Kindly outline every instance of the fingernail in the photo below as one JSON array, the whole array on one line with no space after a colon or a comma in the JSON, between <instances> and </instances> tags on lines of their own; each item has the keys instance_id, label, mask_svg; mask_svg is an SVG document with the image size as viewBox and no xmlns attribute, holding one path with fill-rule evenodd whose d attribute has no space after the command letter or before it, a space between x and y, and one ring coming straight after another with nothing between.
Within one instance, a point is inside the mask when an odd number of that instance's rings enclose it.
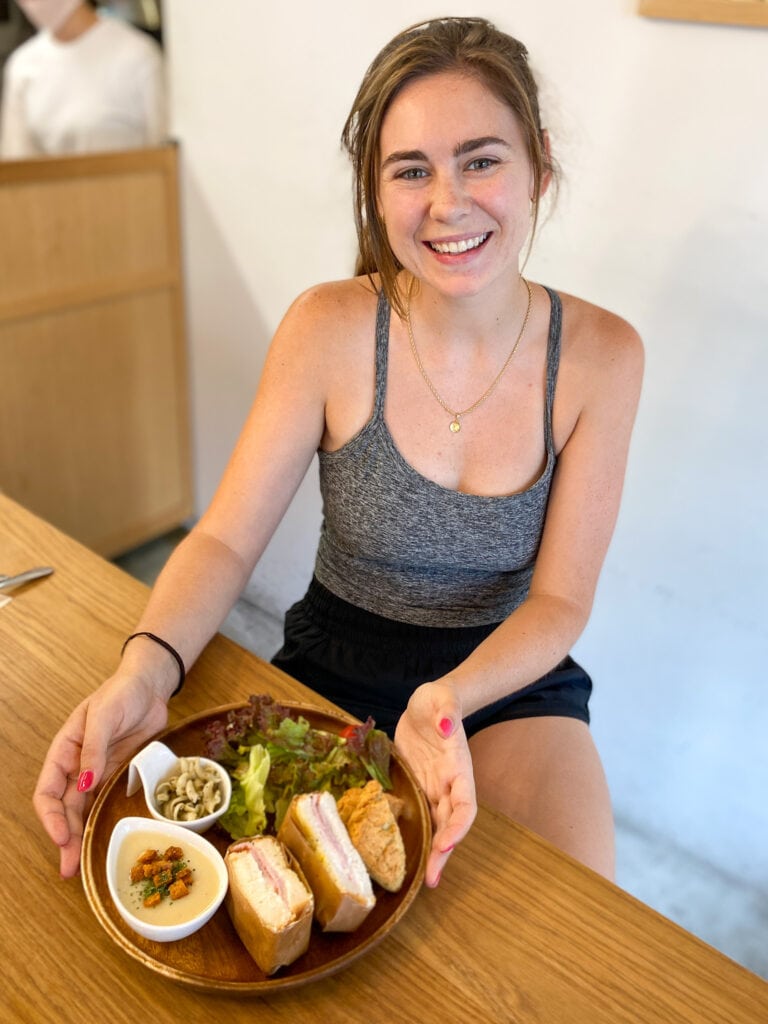
<instances>
[{"instance_id":1,"label":"fingernail","mask_svg":"<svg viewBox=\"0 0 768 1024\"><path fill-rule=\"evenodd\" d=\"M452 720L446 717L440 721L439 726L440 730L444 737L448 737L451 733L453 726Z\"/></svg>"},{"instance_id":2,"label":"fingernail","mask_svg":"<svg viewBox=\"0 0 768 1024\"><path fill-rule=\"evenodd\" d=\"M94 776L93 772L90 770L83 770L79 776L77 786L78 791L85 792L89 790L93 782Z\"/></svg>"},{"instance_id":3,"label":"fingernail","mask_svg":"<svg viewBox=\"0 0 768 1024\"><path fill-rule=\"evenodd\" d=\"M455 846L455 844L453 844L443 849L442 848L441 853L446 854L452 852Z\"/></svg>"}]
</instances>

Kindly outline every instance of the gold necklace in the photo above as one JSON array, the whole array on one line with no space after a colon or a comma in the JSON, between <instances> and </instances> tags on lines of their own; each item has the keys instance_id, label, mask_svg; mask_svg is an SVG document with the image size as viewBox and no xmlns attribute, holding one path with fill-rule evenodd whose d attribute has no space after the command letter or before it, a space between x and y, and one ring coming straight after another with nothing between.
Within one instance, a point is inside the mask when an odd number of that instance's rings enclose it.
<instances>
[{"instance_id":1,"label":"gold necklace","mask_svg":"<svg viewBox=\"0 0 768 1024\"><path fill-rule=\"evenodd\" d=\"M410 303L411 295L409 289L406 311L406 321L411 349L420 372L434 397L444 410L453 417L449 425L450 432L457 433L461 430L461 418L475 410L489 398L497 386L515 354L523 335L529 319L532 302L532 294L530 286L525 278L521 278L527 290L528 296L527 308L519 333L512 349L497 375L483 394L471 405L463 411L455 411L447 404L438 392L428 375L419 356L412 330L410 311Z\"/></svg>"}]
</instances>

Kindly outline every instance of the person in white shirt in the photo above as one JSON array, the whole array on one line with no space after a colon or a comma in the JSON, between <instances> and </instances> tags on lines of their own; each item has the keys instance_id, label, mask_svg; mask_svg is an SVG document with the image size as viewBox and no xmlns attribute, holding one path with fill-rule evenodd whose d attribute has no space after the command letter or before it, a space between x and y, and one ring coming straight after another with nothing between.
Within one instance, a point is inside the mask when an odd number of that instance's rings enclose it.
<instances>
[{"instance_id":1,"label":"person in white shirt","mask_svg":"<svg viewBox=\"0 0 768 1024\"><path fill-rule=\"evenodd\" d=\"M127 23L114 18L101 17L91 5L81 0L17 0L20 7L39 31L12 53L5 66L0 119L0 156L6 159L130 149L161 144L166 138L165 86L162 51L154 39Z\"/></svg>"}]
</instances>

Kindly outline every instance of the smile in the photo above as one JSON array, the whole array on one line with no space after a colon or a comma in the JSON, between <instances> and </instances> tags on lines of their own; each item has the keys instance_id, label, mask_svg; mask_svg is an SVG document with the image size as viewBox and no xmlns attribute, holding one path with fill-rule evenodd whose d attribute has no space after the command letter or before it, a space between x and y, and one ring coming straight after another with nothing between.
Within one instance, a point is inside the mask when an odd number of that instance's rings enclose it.
<instances>
[{"instance_id":1,"label":"smile","mask_svg":"<svg viewBox=\"0 0 768 1024\"><path fill-rule=\"evenodd\" d=\"M426 244L435 252L441 254L458 254L477 248L485 242L489 236L490 232L486 232L477 236L457 241L443 242L427 242Z\"/></svg>"}]
</instances>

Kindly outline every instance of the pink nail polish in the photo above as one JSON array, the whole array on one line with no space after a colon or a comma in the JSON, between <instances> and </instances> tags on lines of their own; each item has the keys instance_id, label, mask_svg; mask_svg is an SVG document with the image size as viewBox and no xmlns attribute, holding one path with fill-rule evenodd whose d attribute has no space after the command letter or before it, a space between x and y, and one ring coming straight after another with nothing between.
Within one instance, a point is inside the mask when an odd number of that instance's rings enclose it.
<instances>
[{"instance_id":1,"label":"pink nail polish","mask_svg":"<svg viewBox=\"0 0 768 1024\"><path fill-rule=\"evenodd\" d=\"M440 731L441 731L444 737L448 737L451 734L453 726L451 719L446 717L441 720L439 724Z\"/></svg>"},{"instance_id":2,"label":"pink nail polish","mask_svg":"<svg viewBox=\"0 0 768 1024\"><path fill-rule=\"evenodd\" d=\"M77 786L78 791L85 792L89 790L93 782L94 776L92 770L83 770L79 776Z\"/></svg>"}]
</instances>

